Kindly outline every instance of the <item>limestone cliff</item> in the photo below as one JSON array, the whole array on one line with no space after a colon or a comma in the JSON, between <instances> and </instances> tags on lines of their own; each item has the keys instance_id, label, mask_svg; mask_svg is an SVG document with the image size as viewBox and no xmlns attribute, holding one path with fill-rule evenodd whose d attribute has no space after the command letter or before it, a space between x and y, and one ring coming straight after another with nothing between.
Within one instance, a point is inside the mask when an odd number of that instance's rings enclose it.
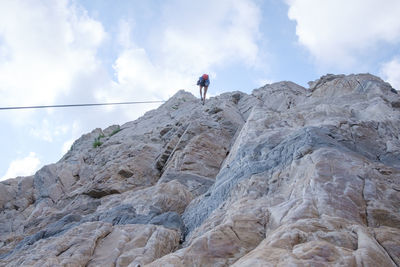
<instances>
[{"instance_id":1,"label":"limestone cliff","mask_svg":"<svg viewBox=\"0 0 400 267\"><path fill-rule=\"evenodd\" d=\"M306 89L291 82L279 82L254 90L251 95L239 92L227 93L210 99L204 106L192 94L181 91L156 110L151 111L135 121L101 130L97 129L75 141L69 152L57 163L44 167L33 176L11 179L0 183L0 266L306 266L400 266L400 97L390 85L369 74L354 75L327 75L314 82Z\"/></svg>"}]
</instances>

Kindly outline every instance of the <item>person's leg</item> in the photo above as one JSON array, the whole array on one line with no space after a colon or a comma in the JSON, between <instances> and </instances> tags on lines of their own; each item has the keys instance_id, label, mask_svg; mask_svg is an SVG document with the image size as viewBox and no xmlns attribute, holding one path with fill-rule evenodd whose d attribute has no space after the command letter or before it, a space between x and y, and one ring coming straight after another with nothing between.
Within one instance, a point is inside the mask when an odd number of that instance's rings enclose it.
<instances>
[{"instance_id":1,"label":"person's leg","mask_svg":"<svg viewBox=\"0 0 400 267\"><path fill-rule=\"evenodd\" d=\"M200 89L200 93L201 101L203 101L202 88L204 87L200 85L199 87Z\"/></svg>"},{"instance_id":2,"label":"person's leg","mask_svg":"<svg viewBox=\"0 0 400 267\"><path fill-rule=\"evenodd\" d=\"M205 102L207 90L208 90L208 86L205 86L204 89L204 99L203 97L204 101Z\"/></svg>"}]
</instances>

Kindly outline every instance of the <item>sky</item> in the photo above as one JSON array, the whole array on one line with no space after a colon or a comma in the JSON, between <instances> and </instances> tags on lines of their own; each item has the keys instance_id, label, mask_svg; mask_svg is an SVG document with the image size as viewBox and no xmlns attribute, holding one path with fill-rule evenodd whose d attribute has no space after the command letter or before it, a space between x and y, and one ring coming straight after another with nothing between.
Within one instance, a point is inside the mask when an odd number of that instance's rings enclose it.
<instances>
[{"instance_id":1,"label":"sky","mask_svg":"<svg viewBox=\"0 0 400 267\"><path fill-rule=\"evenodd\" d=\"M211 81L208 96L214 96L224 92L239 90L247 93L266 84L286 80L292 81L307 88L307 83L327 74L371 73L390 83L396 89L400 90L400 0L139 0L0 0L0 107L136 101L166 100L182 88L199 97L196 81L201 74L208 73ZM156 108L158 103L126 106L89 107L30 110L0 110L0 123L1 127L0 180L33 174L44 165L56 162L68 151L74 140L96 128L104 128L134 120L147 111Z\"/></svg>"}]
</instances>

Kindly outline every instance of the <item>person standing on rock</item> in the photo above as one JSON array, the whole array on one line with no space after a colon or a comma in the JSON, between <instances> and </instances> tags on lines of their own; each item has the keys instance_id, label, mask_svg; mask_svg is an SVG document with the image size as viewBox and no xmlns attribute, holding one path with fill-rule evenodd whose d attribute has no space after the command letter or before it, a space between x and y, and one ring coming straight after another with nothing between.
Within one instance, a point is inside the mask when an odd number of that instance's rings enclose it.
<instances>
[{"instance_id":1,"label":"person standing on rock","mask_svg":"<svg viewBox=\"0 0 400 267\"><path fill-rule=\"evenodd\" d=\"M201 100L203 105L205 104L206 94L208 89L209 83L210 85L209 75L207 74L203 74L199 79L197 82L197 86L198 84L200 88L200 92ZM202 90L204 87L204 95L202 94Z\"/></svg>"}]
</instances>

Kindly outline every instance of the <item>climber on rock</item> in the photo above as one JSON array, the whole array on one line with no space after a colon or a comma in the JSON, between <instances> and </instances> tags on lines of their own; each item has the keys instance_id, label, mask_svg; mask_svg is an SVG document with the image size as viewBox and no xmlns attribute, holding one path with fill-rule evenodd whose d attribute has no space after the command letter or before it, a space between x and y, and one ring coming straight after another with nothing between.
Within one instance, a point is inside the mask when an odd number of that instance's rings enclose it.
<instances>
[{"instance_id":1,"label":"climber on rock","mask_svg":"<svg viewBox=\"0 0 400 267\"><path fill-rule=\"evenodd\" d=\"M208 74L203 74L199 79L197 82L197 86L198 84L200 88L200 93L201 99L203 106L205 103L206 95L208 87L210 83L209 77ZM202 94L202 90L204 87L204 95Z\"/></svg>"}]
</instances>

